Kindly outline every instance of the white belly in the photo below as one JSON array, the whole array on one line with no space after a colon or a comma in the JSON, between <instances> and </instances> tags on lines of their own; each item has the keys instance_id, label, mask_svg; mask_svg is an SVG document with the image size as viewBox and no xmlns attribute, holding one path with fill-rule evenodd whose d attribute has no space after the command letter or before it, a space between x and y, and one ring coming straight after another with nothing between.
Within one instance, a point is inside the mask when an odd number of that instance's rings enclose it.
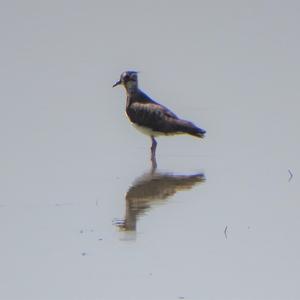
<instances>
[{"instance_id":1,"label":"white belly","mask_svg":"<svg viewBox=\"0 0 300 300\"><path fill-rule=\"evenodd\" d=\"M155 136L165 135L164 133L151 130L151 129L146 127L140 126L134 123L131 123L134 128L135 128L142 133L148 136L152 136L157 137Z\"/></svg>"},{"instance_id":2,"label":"white belly","mask_svg":"<svg viewBox=\"0 0 300 300\"><path fill-rule=\"evenodd\" d=\"M142 133L148 136L154 136L152 137L163 136L168 136L180 134L185 134L182 132L164 133L162 132L154 131L149 128L141 126L131 122L132 126Z\"/></svg>"}]
</instances>

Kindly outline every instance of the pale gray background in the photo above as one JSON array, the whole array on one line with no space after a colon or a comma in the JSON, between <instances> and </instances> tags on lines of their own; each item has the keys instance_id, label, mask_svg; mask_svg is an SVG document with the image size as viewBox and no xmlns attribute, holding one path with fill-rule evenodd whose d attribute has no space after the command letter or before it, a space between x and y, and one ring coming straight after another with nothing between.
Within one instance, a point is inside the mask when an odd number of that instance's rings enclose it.
<instances>
[{"instance_id":1,"label":"pale gray background","mask_svg":"<svg viewBox=\"0 0 300 300\"><path fill-rule=\"evenodd\" d=\"M300 1L210 1L1 1L0 5L0 83L0 135L1 139L0 172L0 299L138 299L300 299L300 244L299 163L300 31ZM160 138L158 142L157 157L160 170L182 174L205 172L206 182L188 191L179 192L160 205L153 205L146 215L139 217L136 233L120 232L112 221L123 218L125 211L125 194L135 180L149 169L149 139L132 129L124 114L125 94L122 88L111 89L112 85L126 68L140 71L140 85L146 92L184 118L190 119L207 130L207 137L203 142L191 137ZM290 183L288 169L295 175ZM227 240L223 232L227 225Z\"/></svg>"}]
</instances>

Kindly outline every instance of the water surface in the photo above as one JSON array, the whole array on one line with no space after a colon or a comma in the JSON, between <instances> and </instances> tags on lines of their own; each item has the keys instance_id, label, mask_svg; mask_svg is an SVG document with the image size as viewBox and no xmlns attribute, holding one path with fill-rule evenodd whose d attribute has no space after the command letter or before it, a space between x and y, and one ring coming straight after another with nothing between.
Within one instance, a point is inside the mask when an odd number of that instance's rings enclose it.
<instances>
[{"instance_id":1,"label":"water surface","mask_svg":"<svg viewBox=\"0 0 300 300\"><path fill-rule=\"evenodd\" d=\"M0 262L0 299L273 299L299 299L300 253L299 232L299 111L299 5L291 1L284 2L254 1L248 3L191 1L188 5L181 1L165 2L130 2L98 3L48 1L39 4L33 1L3 2L1 10L2 27L0 113L1 147L0 166L0 233L1 239ZM204 141L186 136L158 139L157 155L158 169L152 173L150 161L150 139L133 130L124 114L125 94L122 89L111 89L112 85L126 69L139 70L140 88L181 116L208 130Z\"/></svg>"}]
</instances>

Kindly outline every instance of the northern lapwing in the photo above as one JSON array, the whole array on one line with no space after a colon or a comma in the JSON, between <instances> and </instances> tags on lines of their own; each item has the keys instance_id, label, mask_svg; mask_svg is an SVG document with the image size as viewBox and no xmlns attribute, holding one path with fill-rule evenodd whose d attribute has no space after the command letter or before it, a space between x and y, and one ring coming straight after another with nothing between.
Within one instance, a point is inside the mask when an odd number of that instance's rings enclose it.
<instances>
[{"instance_id":1,"label":"northern lapwing","mask_svg":"<svg viewBox=\"0 0 300 300\"><path fill-rule=\"evenodd\" d=\"M125 87L127 95L126 108L126 114L134 127L143 133L151 137L152 142L151 151L151 155L152 167L155 169L157 165L155 156L157 143L154 137L161 136L166 136L178 134L188 134L199 138L203 138L206 132L206 131L198 127L191 122L179 118L172 112L169 109L153 100L138 88L138 79L137 72L133 71L127 71L122 73L119 80L112 86L122 85Z\"/></svg>"}]
</instances>

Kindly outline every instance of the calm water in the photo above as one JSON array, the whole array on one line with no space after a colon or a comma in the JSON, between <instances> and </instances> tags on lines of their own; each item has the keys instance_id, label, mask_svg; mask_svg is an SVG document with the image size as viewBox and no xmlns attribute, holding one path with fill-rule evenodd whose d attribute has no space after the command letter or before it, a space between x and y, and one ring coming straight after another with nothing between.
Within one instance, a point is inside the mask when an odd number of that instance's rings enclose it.
<instances>
[{"instance_id":1,"label":"calm water","mask_svg":"<svg viewBox=\"0 0 300 300\"><path fill-rule=\"evenodd\" d=\"M155 8L154 2L102 2L96 3L47 1L42 4L31 1L3 2L1 10L2 27L0 114L1 153L0 160L0 238L0 299L205 299L300 299L299 279L300 275L299 134L299 38L300 5L293 2L253 1L249 3L192 1L187 5L180 1L161 3ZM207 136L203 141L187 136L158 139L157 155L158 169L151 173L150 154L150 139L133 130L124 114L125 91L111 87L125 69L140 70L140 88L184 118L190 120L207 130Z\"/></svg>"}]
</instances>

